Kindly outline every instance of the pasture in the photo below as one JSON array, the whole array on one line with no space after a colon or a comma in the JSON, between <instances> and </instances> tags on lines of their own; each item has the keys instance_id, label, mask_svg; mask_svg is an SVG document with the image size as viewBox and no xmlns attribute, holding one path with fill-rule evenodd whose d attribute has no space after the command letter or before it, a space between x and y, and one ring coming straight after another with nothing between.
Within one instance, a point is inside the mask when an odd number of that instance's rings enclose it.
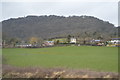
<instances>
[{"instance_id":1,"label":"pasture","mask_svg":"<svg viewBox=\"0 0 120 80\"><path fill-rule=\"evenodd\" d=\"M87 69L96 71L111 72L118 72L118 48L116 47L105 47L87 46L68 46L66 47L59 47L41 48L7 48L2 50L3 60L3 64L8 64L13 66L22 67L44 67L49 68L56 67L60 67L74 69Z\"/></svg>"}]
</instances>

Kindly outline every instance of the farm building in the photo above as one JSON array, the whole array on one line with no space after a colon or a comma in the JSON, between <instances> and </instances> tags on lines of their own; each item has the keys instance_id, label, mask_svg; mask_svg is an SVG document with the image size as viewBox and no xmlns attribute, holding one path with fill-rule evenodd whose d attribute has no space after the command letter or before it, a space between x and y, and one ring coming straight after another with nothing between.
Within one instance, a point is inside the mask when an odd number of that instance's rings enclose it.
<instances>
[{"instance_id":1,"label":"farm building","mask_svg":"<svg viewBox=\"0 0 120 80\"><path fill-rule=\"evenodd\" d=\"M70 43L76 43L77 42L76 38L70 38Z\"/></svg>"},{"instance_id":2,"label":"farm building","mask_svg":"<svg viewBox=\"0 0 120 80\"><path fill-rule=\"evenodd\" d=\"M106 42L110 43L106 46L118 46L119 48L120 44L120 38L113 38L109 41Z\"/></svg>"},{"instance_id":3,"label":"farm building","mask_svg":"<svg viewBox=\"0 0 120 80\"><path fill-rule=\"evenodd\" d=\"M104 45L104 41L102 40L96 39L94 39L90 41L92 45L97 46L103 46Z\"/></svg>"},{"instance_id":4,"label":"farm building","mask_svg":"<svg viewBox=\"0 0 120 80\"><path fill-rule=\"evenodd\" d=\"M120 42L120 38L112 38L110 42L116 44L114 43L119 43Z\"/></svg>"},{"instance_id":5,"label":"farm building","mask_svg":"<svg viewBox=\"0 0 120 80\"><path fill-rule=\"evenodd\" d=\"M46 41L41 45L46 46L53 46L54 45L54 41Z\"/></svg>"}]
</instances>

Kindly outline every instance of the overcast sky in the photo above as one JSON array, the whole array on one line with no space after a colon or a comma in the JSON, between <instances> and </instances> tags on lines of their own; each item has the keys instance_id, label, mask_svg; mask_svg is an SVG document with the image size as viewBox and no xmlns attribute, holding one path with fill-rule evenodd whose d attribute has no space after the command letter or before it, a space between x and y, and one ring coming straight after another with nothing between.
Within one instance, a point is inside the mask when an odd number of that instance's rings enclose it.
<instances>
[{"instance_id":1,"label":"overcast sky","mask_svg":"<svg viewBox=\"0 0 120 80\"><path fill-rule=\"evenodd\" d=\"M85 15L90 16L94 16L101 19L105 21L109 21L109 22L114 24L116 27L118 24L118 1L112 0L104 1L106 0L102 1L95 1L93 0L88 2L87 0L82 1L74 0L75 1L71 0L63 0L65 1L61 0L62 1L51 0L47 1L49 0L42 1L44 0L39 1L37 0L32 1L34 0L29 0L29 3L28 0L22 0L18 2L13 0L5 0L1 2L0 5L1 6L0 9L2 9L2 15L0 12L0 14L2 17L1 19L0 17L0 21L5 20L11 18L23 17L29 15L39 15L37 16L46 15L55 15L70 16L74 15L78 16Z\"/></svg>"}]
</instances>

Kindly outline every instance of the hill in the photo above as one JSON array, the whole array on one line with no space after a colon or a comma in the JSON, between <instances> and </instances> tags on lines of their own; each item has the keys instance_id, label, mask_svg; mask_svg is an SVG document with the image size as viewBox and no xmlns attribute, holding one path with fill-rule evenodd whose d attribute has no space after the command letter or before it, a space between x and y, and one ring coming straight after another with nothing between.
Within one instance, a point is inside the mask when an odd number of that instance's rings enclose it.
<instances>
[{"instance_id":1,"label":"hill","mask_svg":"<svg viewBox=\"0 0 120 80\"><path fill-rule=\"evenodd\" d=\"M88 37L95 38L99 37L108 38L116 35L116 29L113 24L106 21L101 20L97 18L90 16L71 16L67 17L61 16L52 15L48 16L44 15L46 16L30 16L18 18L13 18L6 20L2 21L2 25L3 39L6 37L14 38L27 39L34 36L34 37L45 38L43 39L58 37L65 37L69 35L83 37Z\"/></svg>"}]
</instances>

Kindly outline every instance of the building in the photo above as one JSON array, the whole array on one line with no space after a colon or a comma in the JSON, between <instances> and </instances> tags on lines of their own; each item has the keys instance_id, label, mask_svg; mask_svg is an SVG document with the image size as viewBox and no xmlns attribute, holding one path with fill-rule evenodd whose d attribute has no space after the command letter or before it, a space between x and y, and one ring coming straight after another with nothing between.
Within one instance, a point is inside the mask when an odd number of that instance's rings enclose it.
<instances>
[{"instance_id":1,"label":"building","mask_svg":"<svg viewBox=\"0 0 120 80\"><path fill-rule=\"evenodd\" d=\"M109 45L107 46L116 46L120 47L120 38L112 38L109 42L108 40Z\"/></svg>"},{"instance_id":2,"label":"building","mask_svg":"<svg viewBox=\"0 0 120 80\"><path fill-rule=\"evenodd\" d=\"M103 41L98 39L95 39L91 40L91 42L99 42Z\"/></svg>"},{"instance_id":3,"label":"building","mask_svg":"<svg viewBox=\"0 0 120 80\"><path fill-rule=\"evenodd\" d=\"M120 38L112 38L111 40L107 41L107 45L105 46L113 46L120 47Z\"/></svg>"},{"instance_id":4,"label":"building","mask_svg":"<svg viewBox=\"0 0 120 80\"><path fill-rule=\"evenodd\" d=\"M76 38L70 38L70 43L76 43L77 42Z\"/></svg>"},{"instance_id":5,"label":"building","mask_svg":"<svg viewBox=\"0 0 120 80\"><path fill-rule=\"evenodd\" d=\"M32 45L30 44L25 43L23 44L16 44L15 47L22 48L32 47Z\"/></svg>"},{"instance_id":6,"label":"building","mask_svg":"<svg viewBox=\"0 0 120 80\"><path fill-rule=\"evenodd\" d=\"M54 41L45 41L43 44L43 46L53 46L54 45Z\"/></svg>"},{"instance_id":7,"label":"building","mask_svg":"<svg viewBox=\"0 0 120 80\"><path fill-rule=\"evenodd\" d=\"M115 44L120 43L120 38L112 38L110 42Z\"/></svg>"},{"instance_id":8,"label":"building","mask_svg":"<svg viewBox=\"0 0 120 80\"><path fill-rule=\"evenodd\" d=\"M91 45L96 46L104 46L105 45L103 40L95 39L94 39L90 41L91 43Z\"/></svg>"}]
</instances>

